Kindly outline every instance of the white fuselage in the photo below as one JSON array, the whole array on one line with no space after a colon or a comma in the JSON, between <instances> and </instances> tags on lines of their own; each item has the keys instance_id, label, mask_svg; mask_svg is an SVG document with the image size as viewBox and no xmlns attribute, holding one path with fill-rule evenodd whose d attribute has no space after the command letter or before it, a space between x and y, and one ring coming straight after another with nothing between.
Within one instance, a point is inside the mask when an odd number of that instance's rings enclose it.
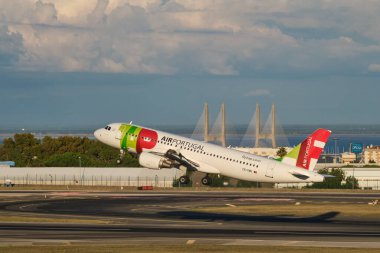
<instances>
[{"instance_id":1,"label":"white fuselage","mask_svg":"<svg viewBox=\"0 0 380 253\"><path fill-rule=\"evenodd\" d=\"M145 128L157 132L157 143L154 148L147 150L142 150L142 152L148 152L164 154L169 150L173 150L187 159L199 165L198 171L213 174L218 174L242 180L251 181L279 183L318 182L322 182L325 178L317 173L293 166L288 165L275 160L262 157L229 148L222 147L217 145L196 140L156 130ZM100 129L95 132L96 138L106 144L121 149L120 139L121 134L119 130L120 123L109 124L112 130ZM128 149L129 152L136 152L136 150Z\"/></svg>"}]
</instances>

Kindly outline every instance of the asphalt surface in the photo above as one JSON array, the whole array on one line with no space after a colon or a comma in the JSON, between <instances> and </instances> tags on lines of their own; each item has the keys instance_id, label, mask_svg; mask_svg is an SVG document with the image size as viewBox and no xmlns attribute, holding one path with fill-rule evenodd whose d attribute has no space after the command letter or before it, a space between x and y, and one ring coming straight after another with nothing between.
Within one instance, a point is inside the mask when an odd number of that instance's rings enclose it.
<instances>
[{"instance_id":1,"label":"asphalt surface","mask_svg":"<svg viewBox=\"0 0 380 253\"><path fill-rule=\"evenodd\" d=\"M380 194L301 193L218 192L177 192L165 193L153 192L131 193L99 193L39 191L40 192L17 191L19 192L0 192L0 215L14 215L44 218L89 219L106 221L110 224L48 223L0 223L0 244L37 244L56 243L60 244L87 243L173 244L192 243L208 243L232 245L270 245L360 247L380 248L380 219L372 219L356 217L344 218L340 217L337 212L332 212L304 217L290 216L223 214L193 211L197 207L210 207L232 205L254 205L269 204L273 206L301 202L321 203L333 205L339 203L358 203L365 204L375 199L380 199Z\"/></svg>"}]
</instances>

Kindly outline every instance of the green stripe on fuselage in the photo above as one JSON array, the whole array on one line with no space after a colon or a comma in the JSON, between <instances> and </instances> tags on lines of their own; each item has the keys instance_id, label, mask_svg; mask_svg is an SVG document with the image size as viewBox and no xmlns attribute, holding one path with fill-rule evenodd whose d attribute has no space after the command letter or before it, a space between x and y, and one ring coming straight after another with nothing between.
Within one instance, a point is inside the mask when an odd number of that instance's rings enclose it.
<instances>
[{"instance_id":1,"label":"green stripe on fuselage","mask_svg":"<svg viewBox=\"0 0 380 253\"><path fill-rule=\"evenodd\" d=\"M120 130L122 134L121 143L120 145L123 150L128 149L128 148L136 150L136 148L138 136L141 130L141 128L131 125L126 124L122 124L119 129Z\"/></svg>"}]
</instances>

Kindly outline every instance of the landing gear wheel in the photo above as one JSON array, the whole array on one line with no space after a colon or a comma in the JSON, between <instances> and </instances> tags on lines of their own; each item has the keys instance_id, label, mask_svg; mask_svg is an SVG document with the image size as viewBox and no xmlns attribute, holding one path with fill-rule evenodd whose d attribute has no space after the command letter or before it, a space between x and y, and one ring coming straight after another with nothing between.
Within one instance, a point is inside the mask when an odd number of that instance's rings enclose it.
<instances>
[{"instance_id":1,"label":"landing gear wheel","mask_svg":"<svg viewBox=\"0 0 380 253\"><path fill-rule=\"evenodd\" d=\"M188 184L190 182L189 177L185 176L181 176L179 179L179 183L182 184Z\"/></svg>"},{"instance_id":2,"label":"landing gear wheel","mask_svg":"<svg viewBox=\"0 0 380 253\"><path fill-rule=\"evenodd\" d=\"M212 181L212 179L208 176L204 177L201 179L202 184L205 185L211 185Z\"/></svg>"},{"instance_id":3,"label":"landing gear wheel","mask_svg":"<svg viewBox=\"0 0 380 253\"><path fill-rule=\"evenodd\" d=\"M122 161L125 153L124 150L121 149L120 151L119 158L116 162L118 163L116 164L121 164Z\"/></svg>"}]
</instances>

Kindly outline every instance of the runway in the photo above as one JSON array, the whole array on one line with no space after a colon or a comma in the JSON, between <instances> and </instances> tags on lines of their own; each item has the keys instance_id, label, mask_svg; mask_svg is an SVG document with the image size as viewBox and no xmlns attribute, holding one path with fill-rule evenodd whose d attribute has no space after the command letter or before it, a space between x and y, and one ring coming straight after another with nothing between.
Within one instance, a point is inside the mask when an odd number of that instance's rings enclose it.
<instances>
[{"instance_id":1,"label":"runway","mask_svg":"<svg viewBox=\"0 0 380 253\"><path fill-rule=\"evenodd\" d=\"M155 244L209 243L228 245L276 245L354 247L380 248L380 219L364 217L341 217L337 211L320 214L311 213L306 216L286 215L232 214L198 211L200 207L236 206L253 205L271 205L275 208L280 205L293 205L298 202L303 203L321 203L325 204L354 203L366 205L371 200L380 198L380 194L302 193L283 193L279 192L269 193L245 192L159 192L139 193L135 192L123 193L50 192L23 192L0 192L0 214L5 216L14 215L29 217L67 219L87 219L85 223L72 222L68 223L57 222L51 223L34 222L30 223L16 223L4 222L0 223L0 244L71 243L106 243ZM105 222L102 224L89 224L91 220Z\"/></svg>"}]
</instances>

